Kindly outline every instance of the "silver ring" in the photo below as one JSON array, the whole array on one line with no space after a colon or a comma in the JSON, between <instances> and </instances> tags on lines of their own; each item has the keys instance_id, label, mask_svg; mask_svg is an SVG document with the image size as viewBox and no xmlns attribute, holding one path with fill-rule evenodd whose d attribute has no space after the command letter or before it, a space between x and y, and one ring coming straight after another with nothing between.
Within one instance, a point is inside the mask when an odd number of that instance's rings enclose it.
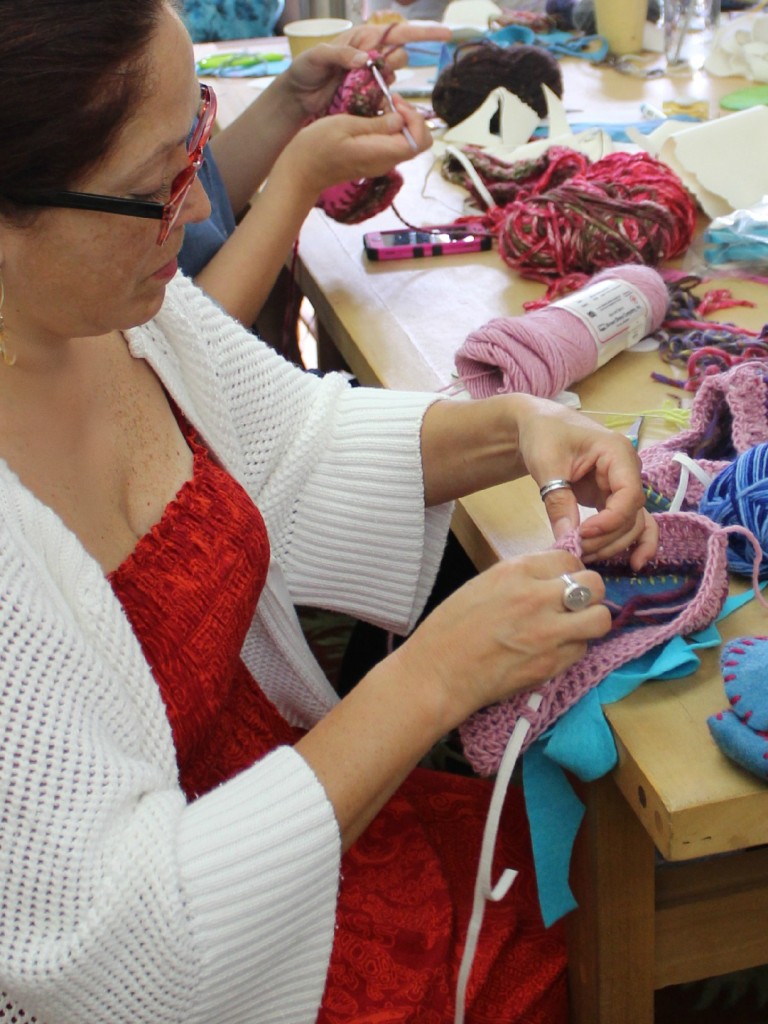
<instances>
[{"instance_id":1,"label":"silver ring","mask_svg":"<svg viewBox=\"0 0 768 1024\"><path fill-rule=\"evenodd\" d=\"M547 482L540 488L540 496L543 501L549 493L559 490L572 488L572 483L566 479L554 479Z\"/></svg>"},{"instance_id":2,"label":"silver ring","mask_svg":"<svg viewBox=\"0 0 768 1024\"><path fill-rule=\"evenodd\" d=\"M563 604L567 611L578 611L588 606L592 598L592 592L589 587L578 583L568 574L564 573L560 577L565 586L562 598Z\"/></svg>"}]
</instances>

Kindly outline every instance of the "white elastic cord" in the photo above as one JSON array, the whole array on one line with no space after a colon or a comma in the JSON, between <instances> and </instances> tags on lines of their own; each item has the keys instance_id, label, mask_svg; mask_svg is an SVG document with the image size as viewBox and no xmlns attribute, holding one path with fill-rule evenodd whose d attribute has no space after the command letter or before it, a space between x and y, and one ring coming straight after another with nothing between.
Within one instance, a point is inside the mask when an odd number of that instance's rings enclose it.
<instances>
[{"instance_id":1,"label":"white elastic cord","mask_svg":"<svg viewBox=\"0 0 768 1024\"><path fill-rule=\"evenodd\" d=\"M481 179L471 162L464 153L453 145L446 144L446 152L459 161L471 179L481 197L484 201L489 209L493 208L497 205L487 188Z\"/></svg>"},{"instance_id":2,"label":"white elastic cord","mask_svg":"<svg viewBox=\"0 0 768 1024\"><path fill-rule=\"evenodd\" d=\"M472 911L467 931L466 941L458 976L454 1024L463 1024L465 1016L466 992L483 920L486 900L498 902L507 894L517 874L516 870L509 868L504 870L494 887L491 878L492 864L501 813L507 789L524 741L532 725L527 718L520 718L516 723L506 746L495 781L484 828L479 862L476 876ZM543 698L541 694L534 691L528 697L527 706L533 711L537 711Z\"/></svg>"},{"instance_id":3,"label":"white elastic cord","mask_svg":"<svg viewBox=\"0 0 768 1024\"><path fill-rule=\"evenodd\" d=\"M706 488L714 478L705 472L696 461L683 452L677 452L671 458L681 466L680 478L677 489L669 507L668 511L677 513L681 509L687 490L690 475L695 476Z\"/></svg>"}]
</instances>

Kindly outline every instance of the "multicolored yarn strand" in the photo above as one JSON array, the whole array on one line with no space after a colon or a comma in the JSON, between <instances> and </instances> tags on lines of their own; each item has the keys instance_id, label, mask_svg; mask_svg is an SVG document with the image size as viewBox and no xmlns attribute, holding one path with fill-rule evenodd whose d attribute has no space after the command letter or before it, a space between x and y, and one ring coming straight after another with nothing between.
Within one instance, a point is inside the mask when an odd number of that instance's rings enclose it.
<instances>
[{"instance_id":1,"label":"multicolored yarn strand","mask_svg":"<svg viewBox=\"0 0 768 1024\"><path fill-rule=\"evenodd\" d=\"M515 317L497 317L469 335L456 352L455 361L460 380L474 399L507 392L519 392L550 398L594 371L598 363L598 347L591 331L578 316L562 307L551 306ZM588 285L614 280L625 282L642 293L651 309L646 332L651 334L663 321L667 308L668 292L661 275L653 268L631 264L601 271L589 281Z\"/></svg>"},{"instance_id":2,"label":"multicolored yarn strand","mask_svg":"<svg viewBox=\"0 0 768 1024\"><path fill-rule=\"evenodd\" d=\"M514 201L507 207L506 218L499 234L500 252L505 261L525 276L546 279L579 270L587 274L615 264L634 262L654 266L685 251L690 244L695 226L697 208L679 178L665 165L646 154L617 152L603 158L558 186Z\"/></svg>"},{"instance_id":3,"label":"multicolored yarn strand","mask_svg":"<svg viewBox=\"0 0 768 1024\"><path fill-rule=\"evenodd\" d=\"M535 159L519 160L508 163L488 154L480 147L468 145L460 148L476 171L496 205L486 213L490 226L496 226L503 219L504 207L518 197L524 196L535 190L540 192L552 187L585 170L589 163L586 157L575 150L561 146L553 146ZM441 172L444 178L468 190L479 207L483 206L483 200L463 165L449 152L443 162Z\"/></svg>"},{"instance_id":4,"label":"multicolored yarn strand","mask_svg":"<svg viewBox=\"0 0 768 1024\"><path fill-rule=\"evenodd\" d=\"M576 273L587 275L624 262L655 266L684 252L691 244L696 222L696 203L673 170L647 153L615 152L591 164L586 156L554 147L543 159L518 169L486 155L481 161L470 147L463 150L485 184L484 174L494 168L488 188L495 200L492 183L501 181L512 187L513 198L477 218L461 218L470 221L478 221L498 235L501 258L524 277L546 282ZM447 161L448 177L460 176Z\"/></svg>"},{"instance_id":5,"label":"multicolored yarn strand","mask_svg":"<svg viewBox=\"0 0 768 1024\"><path fill-rule=\"evenodd\" d=\"M656 371L652 374L652 378L669 386L695 392L707 378L744 363L768 358L768 324L759 332L705 319L710 313L738 306L755 306L750 300L736 300L728 289L711 289L700 298L691 290L702 283L702 278L690 275L668 283L670 302L668 314L661 328L654 336L659 343L659 355L667 364L680 366L687 371L686 379L675 379Z\"/></svg>"}]
</instances>

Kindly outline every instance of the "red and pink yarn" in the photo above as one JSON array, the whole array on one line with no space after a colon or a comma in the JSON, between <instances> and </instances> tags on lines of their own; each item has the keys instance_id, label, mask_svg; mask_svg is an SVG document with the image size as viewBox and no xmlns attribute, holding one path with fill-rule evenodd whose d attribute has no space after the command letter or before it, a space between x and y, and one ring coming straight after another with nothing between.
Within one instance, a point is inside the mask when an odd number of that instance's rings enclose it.
<instances>
[{"instance_id":1,"label":"red and pink yarn","mask_svg":"<svg viewBox=\"0 0 768 1024\"><path fill-rule=\"evenodd\" d=\"M352 224L362 222L389 207L403 184L403 178L395 168L386 174L373 178L342 183L330 187L321 194L316 205L333 219L341 223ZM366 66L348 72L328 108L327 115L346 113L364 117L378 116L385 104L385 97L370 68ZM383 69L383 57L375 51L369 51L369 57L376 63L379 70Z\"/></svg>"}]
</instances>

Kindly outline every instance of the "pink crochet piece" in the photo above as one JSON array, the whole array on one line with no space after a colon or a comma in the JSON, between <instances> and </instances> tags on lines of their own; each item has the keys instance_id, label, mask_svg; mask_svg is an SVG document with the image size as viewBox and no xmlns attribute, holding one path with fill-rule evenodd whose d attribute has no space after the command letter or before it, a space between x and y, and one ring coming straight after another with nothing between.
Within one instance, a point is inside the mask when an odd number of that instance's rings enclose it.
<instances>
[{"instance_id":1,"label":"pink crochet piece","mask_svg":"<svg viewBox=\"0 0 768 1024\"><path fill-rule=\"evenodd\" d=\"M531 725L522 747L522 751L584 694L617 668L677 635L685 635L709 625L721 611L728 591L727 550L727 532L707 517L682 512L653 515L659 527L659 544L655 558L643 571L642 577L695 574L700 581L697 590L665 621L657 621L630 629L619 629L592 643L584 657L564 672L550 680L536 691L543 699L535 712L528 705L529 691L475 713L459 728L464 751L474 770L482 775L492 775L497 771L516 720L526 717ZM624 553L594 567L607 576L629 565ZM575 531L555 546L581 555L578 535Z\"/></svg>"},{"instance_id":2,"label":"pink crochet piece","mask_svg":"<svg viewBox=\"0 0 768 1024\"><path fill-rule=\"evenodd\" d=\"M334 220L346 224L353 224L362 222L389 208L404 182L399 172L393 169L386 175L354 182L343 183L326 189L315 204Z\"/></svg>"},{"instance_id":3,"label":"pink crochet piece","mask_svg":"<svg viewBox=\"0 0 768 1024\"><path fill-rule=\"evenodd\" d=\"M352 224L361 222L388 208L401 188L404 180L397 170L393 169L386 175L332 186L323 192L316 203L327 215L341 223ZM349 113L360 116L378 116L384 105L384 96L369 67L364 67L348 72L329 106L327 114ZM381 60L376 51L369 51L369 57L381 67Z\"/></svg>"},{"instance_id":4,"label":"pink crochet piece","mask_svg":"<svg viewBox=\"0 0 768 1024\"><path fill-rule=\"evenodd\" d=\"M680 453L695 461L706 477L713 478L721 472L739 455L758 444L768 440L768 371L763 361L750 361L704 379L694 397L689 427L675 436L648 446L640 452L644 482L665 498L672 499L675 495L681 478L682 466L674 457ZM704 481L690 475L681 508L697 509L706 488ZM729 456L722 458L701 457L704 451L710 453L718 440Z\"/></svg>"},{"instance_id":5,"label":"pink crochet piece","mask_svg":"<svg viewBox=\"0 0 768 1024\"><path fill-rule=\"evenodd\" d=\"M350 113L355 115L369 117L376 116L383 109L384 96L369 67L365 67L349 71L336 92L326 114ZM369 51L369 57L381 68L380 56L374 51Z\"/></svg>"}]
</instances>

